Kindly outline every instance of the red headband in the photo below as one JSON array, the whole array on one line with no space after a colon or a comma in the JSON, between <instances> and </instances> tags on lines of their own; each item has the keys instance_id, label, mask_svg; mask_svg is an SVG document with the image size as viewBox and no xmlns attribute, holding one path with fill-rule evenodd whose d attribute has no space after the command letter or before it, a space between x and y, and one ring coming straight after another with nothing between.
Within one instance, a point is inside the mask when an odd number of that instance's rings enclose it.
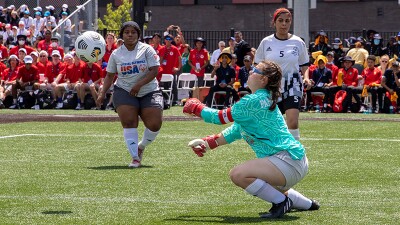
<instances>
[{"instance_id":1,"label":"red headband","mask_svg":"<svg viewBox=\"0 0 400 225\"><path fill-rule=\"evenodd\" d=\"M274 13L273 18L273 22L275 22L278 16L283 13L288 13L291 17L291 14L289 10L285 8L281 8L277 9Z\"/></svg>"}]
</instances>

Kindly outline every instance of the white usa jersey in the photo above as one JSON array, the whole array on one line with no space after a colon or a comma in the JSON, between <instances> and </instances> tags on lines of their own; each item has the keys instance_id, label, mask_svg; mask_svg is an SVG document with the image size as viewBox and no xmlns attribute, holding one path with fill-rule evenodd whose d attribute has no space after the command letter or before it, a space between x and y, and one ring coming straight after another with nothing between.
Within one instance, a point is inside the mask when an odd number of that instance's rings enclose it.
<instances>
[{"instance_id":1,"label":"white usa jersey","mask_svg":"<svg viewBox=\"0 0 400 225\"><path fill-rule=\"evenodd\" d=\"M271 35L264 38L261 42L256 52L255 57L255 63L259 63L260 61L267 60L272 61L281 66L282 72L283 77L287 79L289 77L293 74L298 72L300 66L309 63L309 58L306 46L303 40L297 36L293 35L287 40L280 40L275 37L275 35Z\"/></svg>"},{"instance_id":2,"label":"white usa jersey","mask_svg":"<svg viewBox=\"0 0 400 225\"><path fill-rule=\"evenodd\" d=\"M110 57L107 67L107 72L112 73L117 73L118 77L115 83L115 85L129 92L135 84L145 76L148 72L150 67L156 66L160 65L158 56L154 49L149 45L138 41L133 51L129 51L124 45L113 51ZM155 77L153 80L146 84L141 87L137 97L141 97L151 92L156 91L159 89L157 81Z\"/></svg>"}]
</instances>

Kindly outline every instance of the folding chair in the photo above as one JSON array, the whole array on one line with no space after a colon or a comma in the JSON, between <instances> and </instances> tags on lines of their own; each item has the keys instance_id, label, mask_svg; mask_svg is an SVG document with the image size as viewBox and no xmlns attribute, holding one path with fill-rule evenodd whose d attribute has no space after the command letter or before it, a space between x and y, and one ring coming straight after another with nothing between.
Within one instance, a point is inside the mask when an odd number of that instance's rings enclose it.
<instances>
[{"instance_id":1,"label":"folding chair","mask_svg":"<svg viewBox=\"0 0 400 225\"><path fill-rule=\"evenodd\" d=\"M212 78L211 75L211 73L205 73L204 76L204 83L203 87L211 87L215 85L216 83L216 77ZM207 85L207 82L211 83L211 85Z\"/></svg>"},{"instance_id":2,"label":"folding chair","mask_svg":"<svg viewBox=\"0 0 400 225\"><path fill-rule=\"evenodd\" d=\"M179 100L190 97L189 96L189 91L191 91L193 87L197 87L197 84L198 80L196 75L188 73L183 73L179 75L177 83L178 95L178 100Z\"/></svg>"},{"instance_id":3,"label":"folding chair","mask_svg":"<svg viewBox=\"0 0 400 225\"><path fill-rule=\"evenodd\" d=\"M162 92L166 94L168 97L168 99L167 104L171 105L172 98L173 96L172 92L173 86L174 76L171 74L162 74L161 80L159 81L164 82L170 82L170 84L169 89L163 89L162 87Z\"/></svg>"},{"instance_id":4,"label":"folding chair","mask_svg":"<svg viewBox=\"0 0 400 225\"><path fill-rule=\"evenodd\" d=\"M211 108L218 108L226 106L224 104L224 103L219 104L216 97L219 95L219 96L223 96L226 97L226 91L217 91L213 93L213 95L211 103ZM229 106L232 105L233 96L230 96L229 99Z\"/></svg>"}]
</instances>

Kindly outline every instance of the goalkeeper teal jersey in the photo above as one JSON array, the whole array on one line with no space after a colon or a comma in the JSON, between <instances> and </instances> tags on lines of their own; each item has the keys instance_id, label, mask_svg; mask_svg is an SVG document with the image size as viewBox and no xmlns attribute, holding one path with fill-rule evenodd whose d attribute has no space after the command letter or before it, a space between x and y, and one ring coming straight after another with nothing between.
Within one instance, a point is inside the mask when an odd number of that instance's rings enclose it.
<instances>
[{"instance_id":1,"label":"goalkeeper teal jersey","mask_svg":"<svg viewBox=\"0 0 400 225\"><path fill-rule=\"evenodd\" d=\"M268 110L272 103L269 92L265 89L258 89L255 93L244 96L242 99L232 106L231 112L234 123L229 127L222 131L222 133L228 143L232 143L236 140L243 139L248 143L256 154L257 158L261 158L273 155L281 151L287 151L294 160L301 160L305 154L305 150L301 143L296 140L289 131L284 118L278 108L277 106L273 111ZM219 124L221 124L218 114L219 110L208 108L207 107L202 110L201 115L205 122Z\"/></svg>"}]
</instances>

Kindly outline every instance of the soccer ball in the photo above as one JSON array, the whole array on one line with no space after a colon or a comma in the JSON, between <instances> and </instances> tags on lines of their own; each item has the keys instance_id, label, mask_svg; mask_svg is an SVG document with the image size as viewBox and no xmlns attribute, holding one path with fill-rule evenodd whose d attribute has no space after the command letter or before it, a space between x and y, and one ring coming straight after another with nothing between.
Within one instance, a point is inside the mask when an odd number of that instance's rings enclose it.
<instances>
[{"instance_id":1,"label":"soccer ball","mask_svg":"<svg viewBox=\"0 0 400 225\"><path fill-rule=\"evenodd\" d=\"M75 44L75 51L77 55L82 61L87 62L94 63L101 59L104 56L105 52L106 44L104 38L99 33L92 31L86 31L76 39Z\"/></svg>"}]
</instances>

